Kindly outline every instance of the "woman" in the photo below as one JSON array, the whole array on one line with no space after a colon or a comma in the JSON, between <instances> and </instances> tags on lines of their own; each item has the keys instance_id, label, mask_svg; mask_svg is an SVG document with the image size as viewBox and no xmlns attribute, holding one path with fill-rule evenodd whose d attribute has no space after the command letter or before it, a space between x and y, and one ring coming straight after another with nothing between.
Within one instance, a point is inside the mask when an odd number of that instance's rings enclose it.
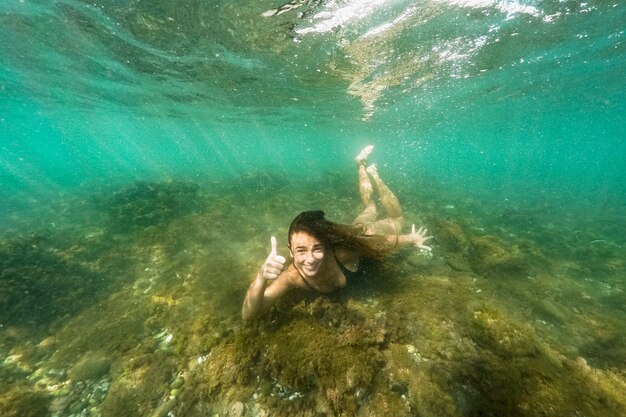
<instances>
[{"instance_id":1,"label":"woman","mask_svg":"<svg viewBox=\"0 0 626 417\"><path fill-rule=\"evenodd\" d=\"M294 219L288 230L288 247L293 261L287 265L284 257L277 254L277 244L275 236L271 236L271 252L248 290L242 308L242 315L245 320L256 318L290 289L299 288L325 293L329 293L346 285L348 277L357 271L361 257L381 259L402 245L412 244L421 249L432 250L424 243L432 236L426 236L426 229L421 228L416 232L413 224L411 233L404 235L400 234L404 222L402 209L397 198L380 178L375 165L366 166L367 159L374 147L370 145L363 149L355 159L358 165L360 195L366 209L349 225L342 225L325 220L323 211L315 211L303 212ZM378 210L373 197L375 189L387 217L378 220Z\"/></svg>"}]
</instances>

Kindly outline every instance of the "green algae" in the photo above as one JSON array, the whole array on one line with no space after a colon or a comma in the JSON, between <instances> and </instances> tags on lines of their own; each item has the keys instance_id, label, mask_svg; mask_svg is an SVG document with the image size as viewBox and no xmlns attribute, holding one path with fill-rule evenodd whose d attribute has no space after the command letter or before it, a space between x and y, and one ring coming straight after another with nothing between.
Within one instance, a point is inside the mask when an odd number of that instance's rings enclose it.
<instances>
[{"instance_id":1,"label":"green algae","mask_svg":"<svg viewBox=\"0 0 626 417\"><path fill-rule=\"evenodd\" d=\"M71 249L58 243L64 239L53 236L41 240L43 250L29 252L27 242L20 251L45 260L50 252L108 281L99 296L62 317L52 318L48 335L31 334L23 321L0 331L0 350L15 359L0 366L0 377L10 392L35 394L48 409L77 410L90 407L97 416L227 415L236 403L245 405L244 415L307 416L499 416L620 415L626 407L620 316L610 317L598 300L622 300L620 282L605 270L605 282L579 280L594 262L610 265L618 275L624 268L616 252L594 250L584 264L544 250L539 239L475 228L476 218L444 218L431 214L428 226L436 237L434 256L425 257L408 250L399 253L388 263L364 265L366 273L341 292L327 297L295 291L258 321L244 324L238 314L247 285L266 254L269 234L285 233L285 222L305 204L321 204L338 218L349 218L355 199L340 194L329 203L328 192L290 193L291 182L252 175L235 184L218 184L209 189L173 191L171 181L155 188L171 191L146 199L136 185L129 187L144 200L129 212L114 210L119 225L129 222L129 227L105 227L99 236L81 237L73 234ZM137 213L150 213L149 206L181 198L187 191L195 203L186 211L156 208L155 221L142 217L135 223ZM250 218L250 208L270 198L278 191L293 195L293 199L273 199L269 211ZM83 393L91 392L71 380L83 378L89 387L101 386L102 394L90 403ZM20 400L2 396L7 416L20 410ZM507 223L539 228L538 221L507 217ZM239 205L236 190L244 188L246 205ZM125 191L115 196L123 201L132 202L132 193ZM60 260L48 273L68 270ZM46 400L49 391L56 397L52 404Z\"/></svg>"},{"instance_id":2,"label":"green algae","mask_svg":"<svg viewBox=\"0 0 626 417\"><path fill-rule=\"evenodd\" d=\"M160 400L167 397L167 393L164 389L176 368L173 355L167 352L157 351L136 357L114 371L112 384L102 405L102 413L104 417L149 415L154 408L154 404L158 404Z\"/></svg>"},{"instance_id":3,"label":"green algae","mask_svg":"<svg viewBox=\"0 0 626 417\"><path fill-rule=\"evenodd\" d=\"M475 271L482 273L501 275L515 275L523 274L526 270L526 262L523 254L518 245L506 245L494 236L481 236L470 239L471 245L469 251L470 259L470 263Z\"/></svg>"},{"instance_id":4,"label":"green algae","mask_svg":"<svg viewBox=\"0 0 626 417\"><path fill-rule=\"evenodd\" d=\"M497 236L482 233L470 232L470 228L453 220L432 216L428 221L433 225L432 230L438 243L445 249L447 262L452 268L461 271L474 271L479 274L499 277L511 277L522 276L528 273L530 265L529 259L533 258L532 262L536 264L541 258L540 254L533 245L526 241L519 241L507 242Z\"/></svg>"},{"instance_id":5,"label":"green algae","mask_svg":"<svg viewBox=\"0 0 626 417\"><path fill-rule=\"evenodd\" d=\"M94 302L108 287L102 283L102 275L77 259L73 259L71 251L75 248L59 247L57 242L43 235L37 234L18 239L5 241L0 244L0 322L6 325L32 325L47 324L67 314L73 314L85 306Z\"/></svg>"},{"instance_id":6,"label":"green algae","mask_svg":"<svg viewBox=\"0 0 626 417\"><path fill-rule=\"evenodd\" d=\"M101 352L86 352L68 371L68 377L74 381L81 381L93 379L97 379L108 373L111 365L111 359Z\"/></svg>"},{"instance_id":7,"label":"green algae","mask_svg":"<svg viewBox=\"0 0 626 417\"><path fill-rule=\"evenodd\" d=\"M40 391L32 390L23 386L16 386L6 392L0 393L0 414L4 417L40 417L46 415L50 400L50 396Z\"/></svg>"},{"instance_id":8,"label":"green algae","mask_svg":"<svg viewBox=\"0 0 626 417\"><path fill-rule=\"evenodd\" d=\"M152 226L164 226L175 219L200 209L201 205L201 200L198 193L200 187L195 182L174 180L167 182L150 182L140 181L116 192L102 202L102 208L108 215L109 226L112 230L128 232L130 230Z\"/></svg>"},{"instance_id":9,"label":"green algae","mask_svg":"<svg viewBox=\"0 0 626 417\"><path fill-rule=\"evenodd\" d=\"M579 350L581 355L587 358L588 362L597 368L614 370L618 372L626 368L626 336L621 333L611 333L600 336L581 346Z\"/></svg>"}]
</instances>

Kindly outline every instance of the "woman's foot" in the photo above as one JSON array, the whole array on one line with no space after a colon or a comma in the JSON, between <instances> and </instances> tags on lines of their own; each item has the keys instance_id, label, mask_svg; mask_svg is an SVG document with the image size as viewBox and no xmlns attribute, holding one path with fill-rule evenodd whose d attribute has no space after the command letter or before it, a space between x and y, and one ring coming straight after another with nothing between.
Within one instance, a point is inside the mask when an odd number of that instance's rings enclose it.
<instances>
[{"instance_id":1,"label":"woman's foot","mask_svg":"<svg viewBox=\"0 0 626 417\"><path fill-rule=\"evenodd\" d=\"M366 172L373 178L379 178L378 175L377 166L376 164L372 164L366 168Z\"/></svg>"},{"instance_id":2,"label":"woman's foot","mask_svg":"<svg viewBox=\"0 0 626 417\"><path fill-rule=\"evenodd\" d=\"M360 152L355 159L358 165L359 164L364 164L366 163L367 159L372 152L374 147L373 145L368 145L360 151Z\"/></svg>"}]
</instances>

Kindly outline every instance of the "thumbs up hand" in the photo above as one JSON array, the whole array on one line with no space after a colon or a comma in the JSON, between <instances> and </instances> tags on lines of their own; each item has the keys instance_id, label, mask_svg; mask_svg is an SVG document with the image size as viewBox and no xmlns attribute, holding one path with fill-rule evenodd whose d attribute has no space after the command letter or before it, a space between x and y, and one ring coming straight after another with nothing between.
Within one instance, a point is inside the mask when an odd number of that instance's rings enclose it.
<instances>
[{"instance_id":1,"label":"thumbs up hand","mask_svg":"<svg viewBox=\"0 0 626 417\"><path fill-rule=\"evenodd\" d=\"M277 254L277 240L273 235L271 238L271 250L262 268L261 273L264 279L269 280L273 280L277 278L284 269L284 265L286 261L285 257L281 256Z\"/></svg>"}]
</instances>

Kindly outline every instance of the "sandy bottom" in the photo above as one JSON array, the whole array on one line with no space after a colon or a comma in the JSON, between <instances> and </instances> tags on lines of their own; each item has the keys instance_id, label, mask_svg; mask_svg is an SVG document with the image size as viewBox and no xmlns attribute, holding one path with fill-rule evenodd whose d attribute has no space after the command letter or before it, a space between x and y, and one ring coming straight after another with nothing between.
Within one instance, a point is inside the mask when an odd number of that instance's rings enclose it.
<instances>
[{"instance_id":1,"label":"sandy bottom","mask_svg":"<svg viewBox=\"0 0 626 417\"><path fill-rule=\"evenodd\" d=\"M435 237L432 255L407 248L384 263L365 264L365 276L330 297L296 291L256 323L243 323L239 309L249 282L268 253L270 235L275 234L286 255L285 232L292 217L303 210L324 208L329 219L348 223L360 210L354 177L330 173L323 182L300 183L283 176L260 173L216 183L183 181L145 182L106 187L40 204L41 211L14 213L0 243L0 415L6 417L54 416L153 417L178 416L611 416L626 415L626 314L624 238L625 213L607 203L600 212L568 205L556 198L521 204L443 191L441 186L407 182L394 187L404 204L408 221L427 226Z\"/></svg>"}]
</instances>

